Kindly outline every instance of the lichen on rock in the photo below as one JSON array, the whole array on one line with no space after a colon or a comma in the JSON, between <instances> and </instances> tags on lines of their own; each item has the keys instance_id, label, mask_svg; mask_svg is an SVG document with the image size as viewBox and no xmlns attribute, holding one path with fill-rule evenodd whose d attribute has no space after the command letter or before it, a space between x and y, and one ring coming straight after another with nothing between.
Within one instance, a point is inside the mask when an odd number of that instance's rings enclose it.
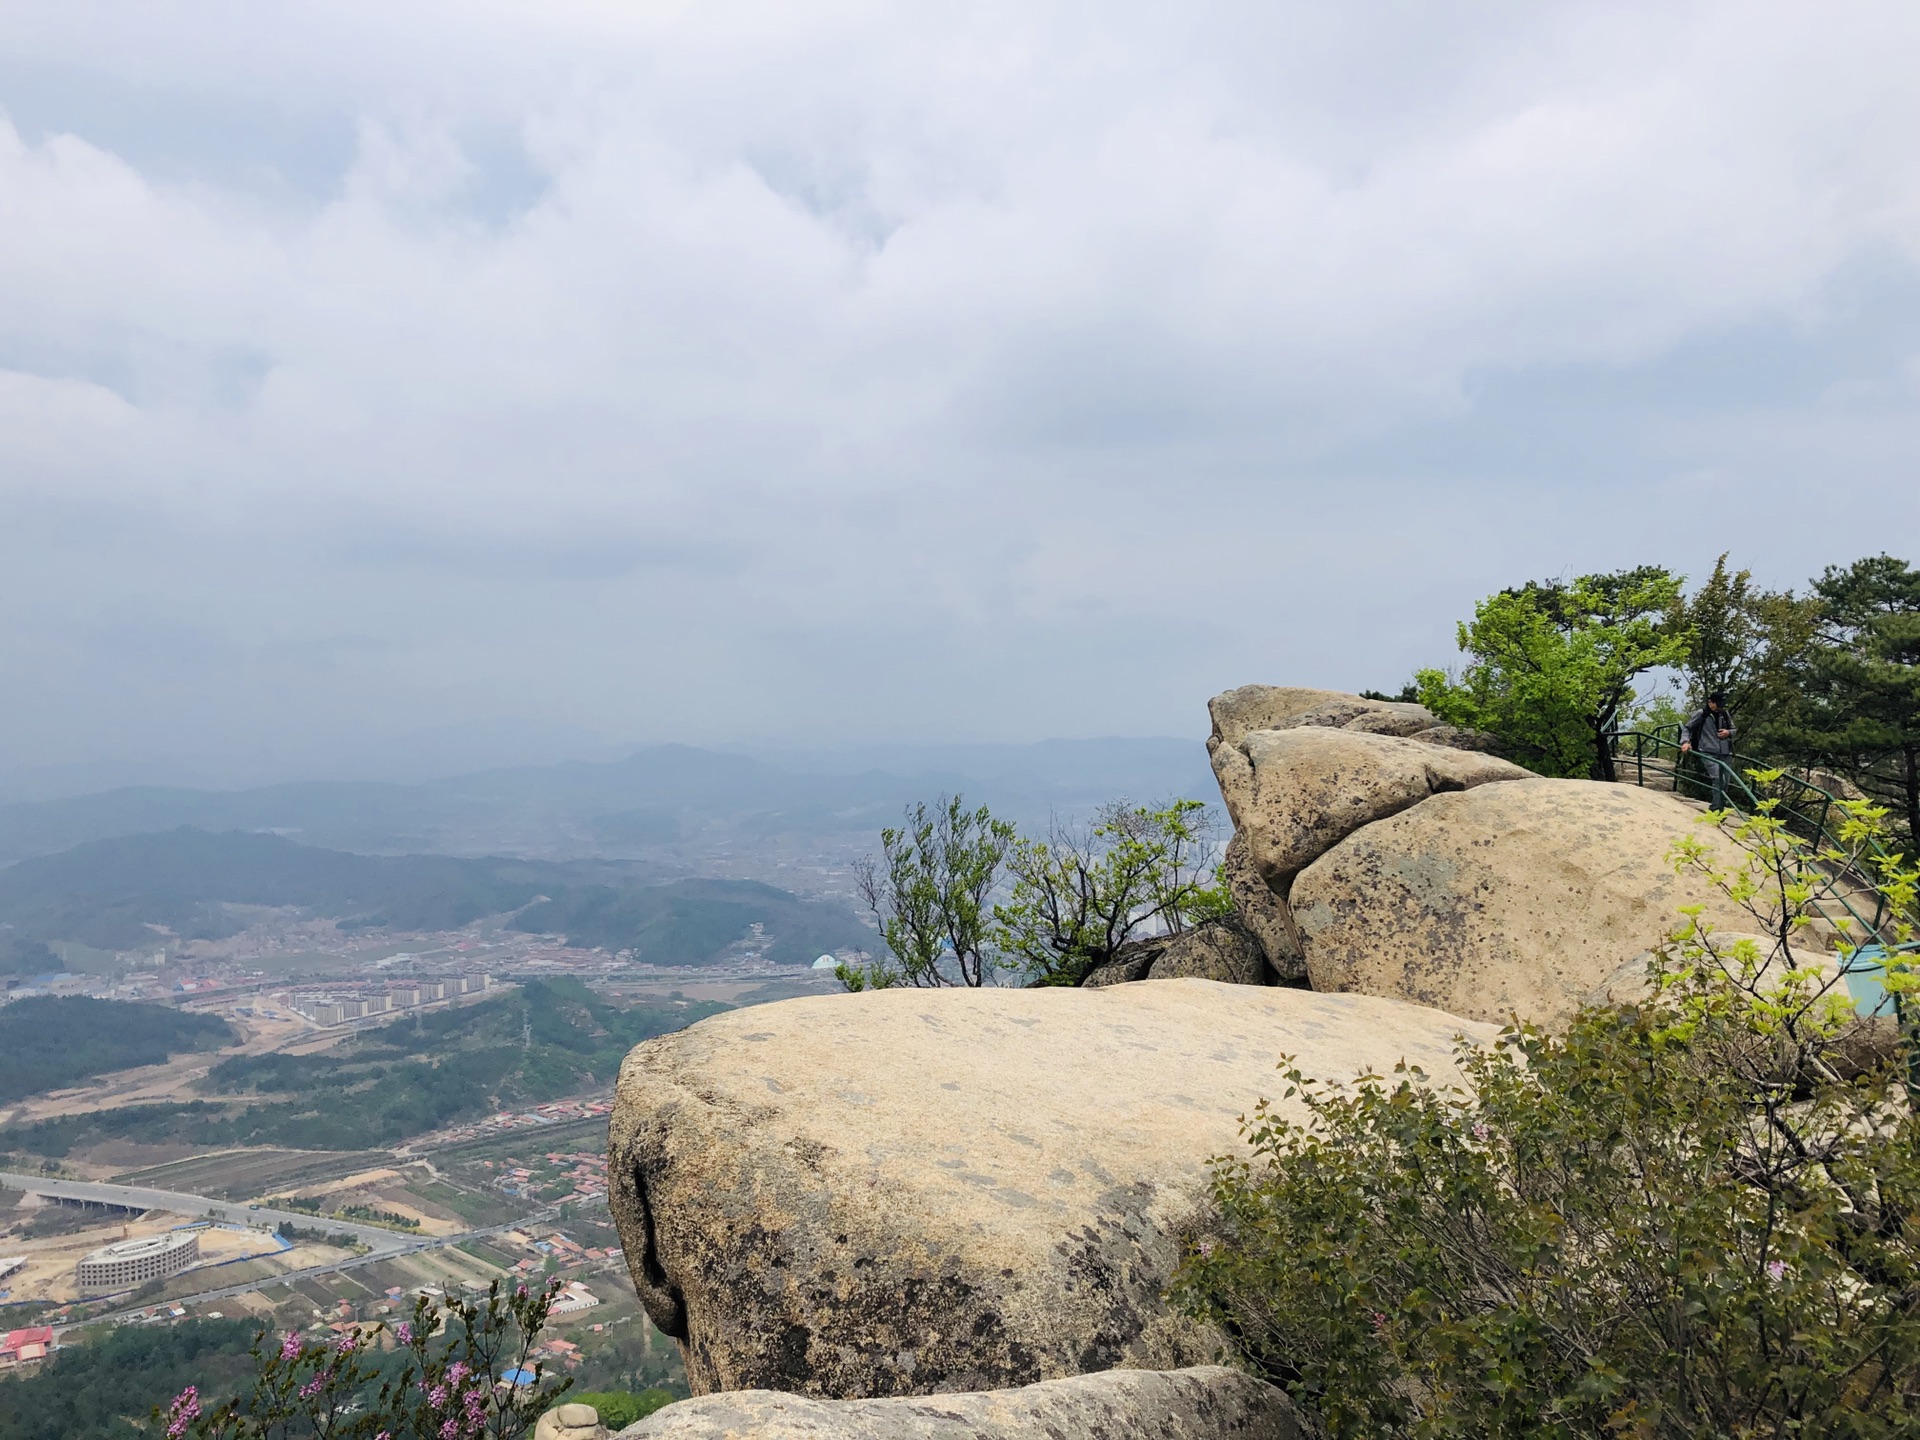
<instances>
[{"instance_id":1,"label":"lichen on rock","mask_svg":"<svg viewBox=\"0 0 1920 1440\"><path fill-rule=\"evenodd\" d=\"M1096 989L892 990L792 1000L722 1015L637 1047L623 1067L610 1135L611 1199L635 1283L654 1322L681 1341L695 1392L758 1388L836 1397L986 1390L1115 1367L1176 1368L1210 1359L1219 1338L1170 1314L1163 1298L1185 1232L1203 1212L1208 1161L1238 1146L1240 1120L1261 1096L1278 1096L1277 1065L1289 1054L1309 1073L1340 1081L1405 1058L1438 1076L1452 1072L1455 1036L1488 1039L1491 1029L1393 1000L1181 979Z\"/></svg>"},{"instance_id":2,"label":"lichen on rock","mask_svg":"<svg viewBox=\"0 0 1920 1440\"><path fill-rule=\"evenodd\" d=\"M1314 989L1390 995L1492 1023L1516 1017L1552 1028L1562 1023L1624 964L1662 942L1684 923L1681 905L1701 904L1706 921L1734 931L1750 928L1751 917L1702 878L1676 875L1669 853L1676 838L1699 831L1696 808L1670 795L1626 785L1574 780L1537 779L1439 795L1353 832L1299 874L1290 892Z\"/></svg>"}]
</instances>

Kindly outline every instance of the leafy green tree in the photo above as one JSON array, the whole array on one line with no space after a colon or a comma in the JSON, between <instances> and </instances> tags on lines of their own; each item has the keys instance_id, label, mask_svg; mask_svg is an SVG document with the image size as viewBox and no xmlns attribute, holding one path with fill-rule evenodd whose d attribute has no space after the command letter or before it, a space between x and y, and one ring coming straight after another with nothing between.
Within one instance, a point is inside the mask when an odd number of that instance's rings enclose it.
<instances>
[{"instance_id":1,"label":"leafy green tree","mask_svg":"<svg viewBox=\"0 0 1920 1440\"><path fill-rule=\"evenodd\" d=\"M1650 670L1682 662L1689 648L1682 617L1681 579L1656 566L1579 578L1569 582L1535 582L1491 596L1476 606L1474 620L1458 626L1459 647L1472 658L1458 679L1434 668L1416 674L1419 699L1445 721L1495 733L1521 762L1546 775L1615 778L1608 738L1635 697L1633 679Z\"/></svg>"},{"instance_id":2,"label":"leafy green tree","mask_svg":"<svg viewBox=\"0 0 1920 1440\"><path fill-rule=\"evenodd\" d=\"M1140 935L1182 930L1191 921L1221 913L1223 896L1209 863L1213 848L1212 813L1199 801L1181 800L1157 809L1116 802L1104 807L1089 826L1054 823L1044 839L1019 839L1008 853L1007 867L1013 881L1010 899L994 908L997 944L1034 984L1073 985L1112 960L1122 946Z\"/></svg>"},{"instance_id":3,"label":"leafy green tree","mask_svg":"<svg viewBox=\"0 0 1920 1440\"><path fill-rule=\"evenodd\" d=\"M1708 579L1684 602L1680 618L1689 644L1682 666L1687 682L1688 715L1710 694L1722 693L1741 728L1741 748L1756 753L1766 753L1779 725L1797 704L1821 609L1818 599L1756 588L1749 570L1730 572L1722 553Z\"/></svg>"},{"instance_id":4,"label":"leafy green tree","mask_svg":"<svg viewBox=\"0 0 1920 1440\"><path fill-rule=\"evenodd\" d=\"M855 866L856 880L890 954L864 966L842 963L835 970L850 991L899 985L934 987L957 984L977 987L991 981L1000 963L992 947L993 923L990 900L1016 836L1013 825L994 818L985 805L969 812L959 795L909 807L902 827L882 831L883 855L878 862L867 856Z\"/></svg>"},{"instance_id":5,"label":"leafy green tree","mask_svg":"<svg viewBox=\"0 0 1920 1440\"><path fill-rule=\"evenodd\" d=\"M1843 824L1840 845L1818 854L1766 808L1729 833L1744 861L1721 870L1697 841L1676 846L1676 864L1706 874L1749 913L1761 940L1718 937L1694 916L1675 948L1655 958L1639 1003L1583 1010L1563 1037L1520 1026L1490 1049L1461 1048L1465 1088L1435 1086L1415 1068L1328 1088L1287 1069L1285 1096L1306 1112L1298 1122L1262 1103L1247 1131L1253 1155L1216 1167L1217 1225L1195 1236L1174 1292L1188 1313L1218 1324L1244 1360L1312 1407L1334 1440L1555 1437L1912 1436L1920 1423L1920 1117L1909 1099L1905 1045L1858 1017L1836 968L1810 965L1791 947L1834 899L1835 873L1868 865L1881 811L1866 811ZM1876 876L1896 916L1914 913L1915 872L1893 861ZM1885 984L1910 1002L1916 977L1895 970ZM1913 933L1903 920L1878 938L1898 942Z\"/></svg>"},{"instance_id":6,"label":"leafy green tree","mask_svg":"<svg viewBox=\"0 0 1920 1440\"><path fill-rule=\"evenodd\" d=\"M1823 609L1819 636L1809 658L1805 699L1791 737L1798 750L1840 770L1876 800L1893 806L1902 819L1910 847L1920 835L1920 571L1886 554L1827 569L1813 587Z\"/></svg>"}]
</instances>

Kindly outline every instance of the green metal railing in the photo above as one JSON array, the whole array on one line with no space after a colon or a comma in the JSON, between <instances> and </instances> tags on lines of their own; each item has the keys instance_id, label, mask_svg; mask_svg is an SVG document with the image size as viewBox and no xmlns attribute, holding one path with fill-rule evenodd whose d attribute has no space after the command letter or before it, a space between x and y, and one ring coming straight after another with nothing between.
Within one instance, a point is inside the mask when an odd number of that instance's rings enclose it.
<instances>
[{"instance_id":1,"label":"green metal railing","mask_svg":"<svg viewBox=\"0 0 1920 1440\"><path fill-rule=\"evenodd\" d=\"M1704 799L1711 797L1712 781L1704 766L1717 763L1723 766L1722 793L1730 809L1751 816L1763 800L1775 801L1772 814L1816 850L1844 850L1831 825L1841 798L1805 778L1784 772L1764 785L1753 774L1778 769L1744 756L1708 757L1681 750L1678 725L1666 730L1616 732L1610 739L1617 781ZM1894 919L1885 895L1870 877L1851 869L1837 870L1831 862L1815 861L1833 882L1813 907L1831 924L1842 918L1822 906L1837 904L1851 924L1844 928L1858 940L1853 944L1840 943L1841 969L1857 1009L1862 1015L1897 1014L1899 1007L1882 982L1888 967L1903 968L1920 949L1920 940L1895 944L1885 929ZM1889 859L1880 845L1868 840L1860 853L1869 864Z\"/></svg>"}]
</instances>

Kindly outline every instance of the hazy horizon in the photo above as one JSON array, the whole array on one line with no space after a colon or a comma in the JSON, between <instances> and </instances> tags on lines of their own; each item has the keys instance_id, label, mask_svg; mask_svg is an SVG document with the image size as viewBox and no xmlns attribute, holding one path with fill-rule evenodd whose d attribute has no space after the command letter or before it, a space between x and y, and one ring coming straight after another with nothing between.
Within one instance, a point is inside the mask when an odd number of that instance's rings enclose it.
<instances>
[{"instance_id":1,"label":"hazy horizon","mask_svg":"<svg viewBox=\"0 0 1920 1440\"><path fill-rule=\"evenodd\" d=\"M674 741L628 744L577 737L544 745L539 735L528 732L505 744L496 736L479 736L475 745L427 750L428 742L445 736L418 736L420 744L306 769L255 772L153 757L0 770L0 806L73 799L125 788L170 788L216 791L238 791L310 784L427 785L437 781L523 770L553 770L576 764L608 766L682 748L738 759L793 775L852 776L875 772L905 777L938 776L967 769L977 776L1002 777L1008 772L1031 772L1042 760L1061 759L1067 772L1106 769L1103 763L1171 749L1190 749L1204 771L1203 736L1116 736L1050 737L1034 742L968 742L795 749L692 745Z\"/></svg>"},{"instance_id":2,"label":"hazy horizon","mask_svg":"<svg viewBox=\"0 0 1920 1440\"><path fill-rule=\"evenodd\" d=\"M1453 626L1483 594L1527 579L1657 562L1699 578L1723 550L1768 586L1801 586L1827 564L1920 546L1920 9L1893 3L1430 7L1286 4L649 4L298 0L236 9L0 0L0 694L0 789L82 775L371 778L598 755L661 741L753 750L1204 734L1207 696L1249 681L1384 689L1454 655Z\"/></svg>"}]
</instances>

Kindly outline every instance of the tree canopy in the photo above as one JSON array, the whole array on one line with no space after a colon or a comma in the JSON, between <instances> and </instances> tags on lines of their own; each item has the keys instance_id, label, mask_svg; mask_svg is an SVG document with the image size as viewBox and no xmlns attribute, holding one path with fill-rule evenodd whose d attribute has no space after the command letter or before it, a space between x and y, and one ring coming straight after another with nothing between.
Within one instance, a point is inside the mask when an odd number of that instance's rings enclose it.
<instances>
[{"instance_id":1,"label":"tree canopy","mask_svg":"<svg viewBox=\"0 0 1920 1440\"><path fill-rule=\"evenodd\" d=\"M1543 774L1613 779L1608 733L1637 724L1672 725L1714 692L1725 695L1736 722L1741 756L1829 772L1816 783L1845 793L1850 786L1890 808L1894 840L1911 845L1920 831L1920 570L1886 553L1827 569L1804 592L1765 589L1722 554L1708 577L1687 595L1684 580L1655 565L1562 581L1530 582L1485 598L1457 633L1468 663L1457 675L1433 667L1418 671L1412 692L1445 721L1492 733L1511 757ZM1661 674L1681 682L1677 696L1658 687ZM1637 690L1641 676L1654 677L1651 695Z\"/></svg>"},{"instance_id":2,"label":"tree canopy","mask_svg":"<svg viewBox=\"0 0 1920 1440\"><path fill-rule=\"evenodd\" d=\"M111 1071L164 1062L170 1054L217 1048L237 1038L228 1023L216 1016L176 1010L168 1006L80 997L37 997L17 1001L0 1010L0 1103L69 1086Z\"/></svg>"},{"instance_id":3,"label":"tree canopy","mask_svg":"<svg viewBox=\"0 0 1920 1440\"><path fill-rule=\"evenodd\" d=\"M1137 936L1183 930L1189 919L1220 909L1212 885L1213 833L1209 810L1200 801L1182 800L1156 809L1119 802L1104 806L1090 825L1052 824L1044 837L1019 839L1008 855L1013 887L1007 903L995 907L997 940L1004 951L1033 983L1074 985L1111 960L1122 947Z\"/></svg>"},{"instance_id":4,"label":"tree canopy","mask_svg":"<svg viewBox=\"0 0 1920 1440\"><path fill-rule=\"evenodd\" d=\"M1418 671L1416 682L1420 701L1449 723L1496 733L1523 763L1545 775L1614 778L1609 737L1635 696L1633 680L1652 669L1680 664L1689 650L1682 615L1682 580L1657 566L1528 584L1490 596L1476 606L1473 620L1458 626L1458 648L1472 658L1458 677L1434 668Z\"/></svg>"},{"instance_id":5,"label":"tree canopy","mask_svg":"<svg viewBox=\"0 0 1920 1440\"><path fill-rule=\"evenodd\" d=\"M1770 591L1754 584L1750 570L1730 571L1726 554L1720 555L1710 576L1685 600L1680 614L1688 649L1681 666L1689 704L1698 705L1708 694L1723 694L1741 729L1741 744L1749 749L1769 747L1793 712L1821 611L1817 597L1797 597L1792 590Z\"/></svg>"},{"instance_id":6,"label":"tree canopy","mask_svg":"<svg viewBox=\"0 0 1920 1440\"><path fill-rule=\"evenodd\" d=\"M993 817L985 806L968 811L959 795L909 807L902 827L882 830L882 858L868 857L856 865L856 881L890 954L865 965L839 965L836 972L849 989L881 988L900 984L928 988L956 984L978 987L991 981L999 964L992 943L991 898L1015 838L1014 826Z\"/></svg>"},{"instance_id":7,"label":"tree canopy","mask_svg":"<svg viewBox=\"0 0 1920 1440\"><path fill-rule=\"evenodd\" d=\"M890 955L867 965L840 965L836 973L848 989L988 983L1010 971L1037 985L1077 985L1135 938L1181 930L1191 922L1228 913L1232 905L1217 874L1212 814L1200 801L1178 800L1158 806L1136 806L1122 799L1103 806L1087 824L1054 819L1043 836L1026 836L984 807L969 811L958 796L908 808L903 826L882 832L883 854L860 861L855 872Z\"/></svg>"},{"instance_id":8,"label":"tree canopy","mask_svg":"<svg viewBox=\"0 0 1920 1440\"><path fill-rule=\"evenodd\" d=\"M1843 567L1829 567L1813 586L1821 607L1818 631L1807 660L1804 696L1789 737L1791 744L1813 758L1838 766L1869 794L1893 805L1904 821L1910 844L1920 833L1920 570L1884 553Z\"/></svg>"}]
</instances>

